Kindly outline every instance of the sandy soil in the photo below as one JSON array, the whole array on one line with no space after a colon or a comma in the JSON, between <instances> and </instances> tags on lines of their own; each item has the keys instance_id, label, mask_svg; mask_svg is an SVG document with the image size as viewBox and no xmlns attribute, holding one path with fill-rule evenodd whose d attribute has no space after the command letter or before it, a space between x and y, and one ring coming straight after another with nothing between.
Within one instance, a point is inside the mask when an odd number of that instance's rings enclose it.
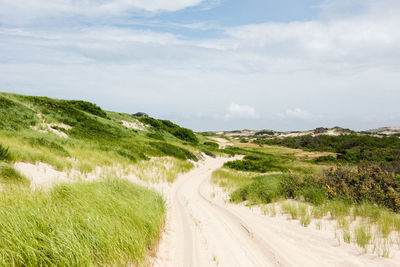
<instances>
[{"instance_id":1,"label":"sandy soil","mask_svg":"<svg viewBox=\"0 0 400 267\"><path fill-rule=\"evenodd\" d=\"M400 258L385 259L369 254L364 254L355 245L339 244L331 232L318 230L314 228L300 226L298 222L286 220L282 217L271 218L247 207L228 203L215 191L215 187L209 183L213 169L220 168L227 159L223 158L206 158L196 169L180 177L169 190L167 198L169 211L166 231L161 241L157 258L155 260L154 266L264 266L400 266Z\"/></svg>"}]
</instances>

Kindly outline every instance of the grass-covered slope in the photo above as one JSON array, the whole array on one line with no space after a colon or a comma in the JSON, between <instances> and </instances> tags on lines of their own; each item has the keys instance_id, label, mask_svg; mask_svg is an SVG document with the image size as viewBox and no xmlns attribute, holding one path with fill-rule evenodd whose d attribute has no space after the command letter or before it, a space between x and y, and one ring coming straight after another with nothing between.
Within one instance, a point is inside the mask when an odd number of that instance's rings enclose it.
<instances>
[{"instance_id":1,"label":"grass-covered slope","mask_svg":"<svg viewBox=\"0 0 400 267\"><path fill-rule=\"evenodd\" d=\"M106 111L94 104L84 101L58 100L49 98L0 93L0 266L140 266L145 265L150 250L154 249L165 219L165 205L161 195L121 179L99 179L93 182L76 182L68 184L61 184L46 190L32 190L28 179L16 170L14 163L21 161L32 163L43 162L49 164L59 171L84 174L94 171L94 175L98 175L98 169L102 170L107 177L114 175L108 169L117 168L115 175L133 174L139 179L156 182L163 181L172 182L180 173L188 171L193 167L192 161L197 161L202 151L212 155L219 152L214 143L205 143L205 138L198 136L191 131L168 121L151 118L138 118L128 114Z\"/></svg>"},{"instance_id":2,"label":"grass-covered slope","mask_svg":"<svg viewBox=\"0 0 400 267\"><path fill-rule=\"evenodd\" d=\"M109 166L117 163L123 166L132 164L155 157L169 156L184 161L189 160L197 160L199 151L213 151L217 149L208 147L190 130L179 126L169 121L150 118L139 118L128 114L105 111L96 105L85 101L59 100L44 97L39 97L0 93L0 159L5 152L10 161L23 161L35 163L39 161L48 163L60 170L72 168L87 172L98 166Z\"/></svg>"}]
</instances>

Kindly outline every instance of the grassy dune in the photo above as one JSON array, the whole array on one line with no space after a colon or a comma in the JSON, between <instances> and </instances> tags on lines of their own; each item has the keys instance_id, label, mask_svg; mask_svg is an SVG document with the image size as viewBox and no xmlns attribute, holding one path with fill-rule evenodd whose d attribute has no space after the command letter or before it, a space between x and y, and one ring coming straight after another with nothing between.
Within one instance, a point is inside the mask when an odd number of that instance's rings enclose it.
<instances>
[{"instance_id":1,"label":"grassy dune","mask_svg":"<svg viewBox=\"0 0 400 267\"><path fill-rule=\"evenodd\" d=\"M133 174L144 180L154 182L164 181L171 182L181 173L186 172L194 166L192 161L197 161L201 151L213 155L219 152L218 145L208 142L206 138L198 135L169 121L150 118L138 118L128 114L105 111L96 105L85 101L58 100L49 98L0 93L0 265L24 266L108 266L145 265L149 252L155 247L165 220L165 203L159 194L133 184L125 180L109 179L92 182L79 182L59 185L46 191L30 189L28 180L14 169L14 162L22 161L32 163L44 162L49 164L59 171L77 170L83 174L98 170L119 170L113 175L101 175L113 177L122 172L127 175Z\"/></svg>"},{"instance_id":2,"label":"grassy dune","mask_svg":"<svg viewBox=\"0 0 400 267\"><path fill-rule=\"evenodd\" d=\"M111 179L103 181L88 183L79 183L60 185L54 188L49 192L36 191L15 187L6 188L0 195L0 265L29 266L79 266L143 264L147 257L148 251L153 248L156 243L165 219L165 208L163 199L157 194L144 188L134 185L127 181L118 179Z\"/></svg>"}]
</instances>

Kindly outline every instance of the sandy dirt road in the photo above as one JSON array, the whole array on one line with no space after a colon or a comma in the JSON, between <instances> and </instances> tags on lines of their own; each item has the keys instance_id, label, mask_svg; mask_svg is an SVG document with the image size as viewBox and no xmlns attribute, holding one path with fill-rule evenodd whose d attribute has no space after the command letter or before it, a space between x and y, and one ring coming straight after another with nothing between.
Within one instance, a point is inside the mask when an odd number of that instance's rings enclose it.
<instances>
[{"instance_id":1,"label":"sandy dirt road","mask_svg":"<svg viewBox=\"0 0 400 267\"><path fill-rule=\"evenodd\" d=\"M206 158L197 168L179 178L173 185L168 194L168 220L165 233L161 241L157 257L153 266L172 266L176 267L203 266L342 266L400 266L398 259L385 259L369 254L364 254L354 246L346 244L340 244L332 237L332 233L317 230L311 227L305 228L296 223L283 219L267 217L248 208L228 203L221 198L215 195L215 188L210 184L211 172L220 167L229 159L221 158Z\"/></svg>"}]
</instances>

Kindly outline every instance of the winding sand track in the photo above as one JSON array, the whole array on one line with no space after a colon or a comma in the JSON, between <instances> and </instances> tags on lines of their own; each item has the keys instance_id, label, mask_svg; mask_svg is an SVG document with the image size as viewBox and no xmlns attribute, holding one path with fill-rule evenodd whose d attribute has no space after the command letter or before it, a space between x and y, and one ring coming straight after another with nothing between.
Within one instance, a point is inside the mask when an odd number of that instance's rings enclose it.
<instances>
[{"instance_id":1,"label":"winding sand track","mask_svg":"<svg viewBox=\"0 0 400 267\"><path fill-rule=\"evenodd\" d=\"M340 244L326 231L319 231L311 227L305 228L294 222L288 221L282 218L271 218L257 213L246 207L226 203L219 197L213 194L214 190L209 181L212 171L220 167L229 159L219 158L208 158L192 171L180 177L172 187L167 196L169 209L166 231L160 245L158 254L154 264L156 266L186 267L193 266L332 266L400 266L400 262L393 259L384 259L368 254L363 254L356 247L346 244Z\"/></svg>"}]
</instances>

